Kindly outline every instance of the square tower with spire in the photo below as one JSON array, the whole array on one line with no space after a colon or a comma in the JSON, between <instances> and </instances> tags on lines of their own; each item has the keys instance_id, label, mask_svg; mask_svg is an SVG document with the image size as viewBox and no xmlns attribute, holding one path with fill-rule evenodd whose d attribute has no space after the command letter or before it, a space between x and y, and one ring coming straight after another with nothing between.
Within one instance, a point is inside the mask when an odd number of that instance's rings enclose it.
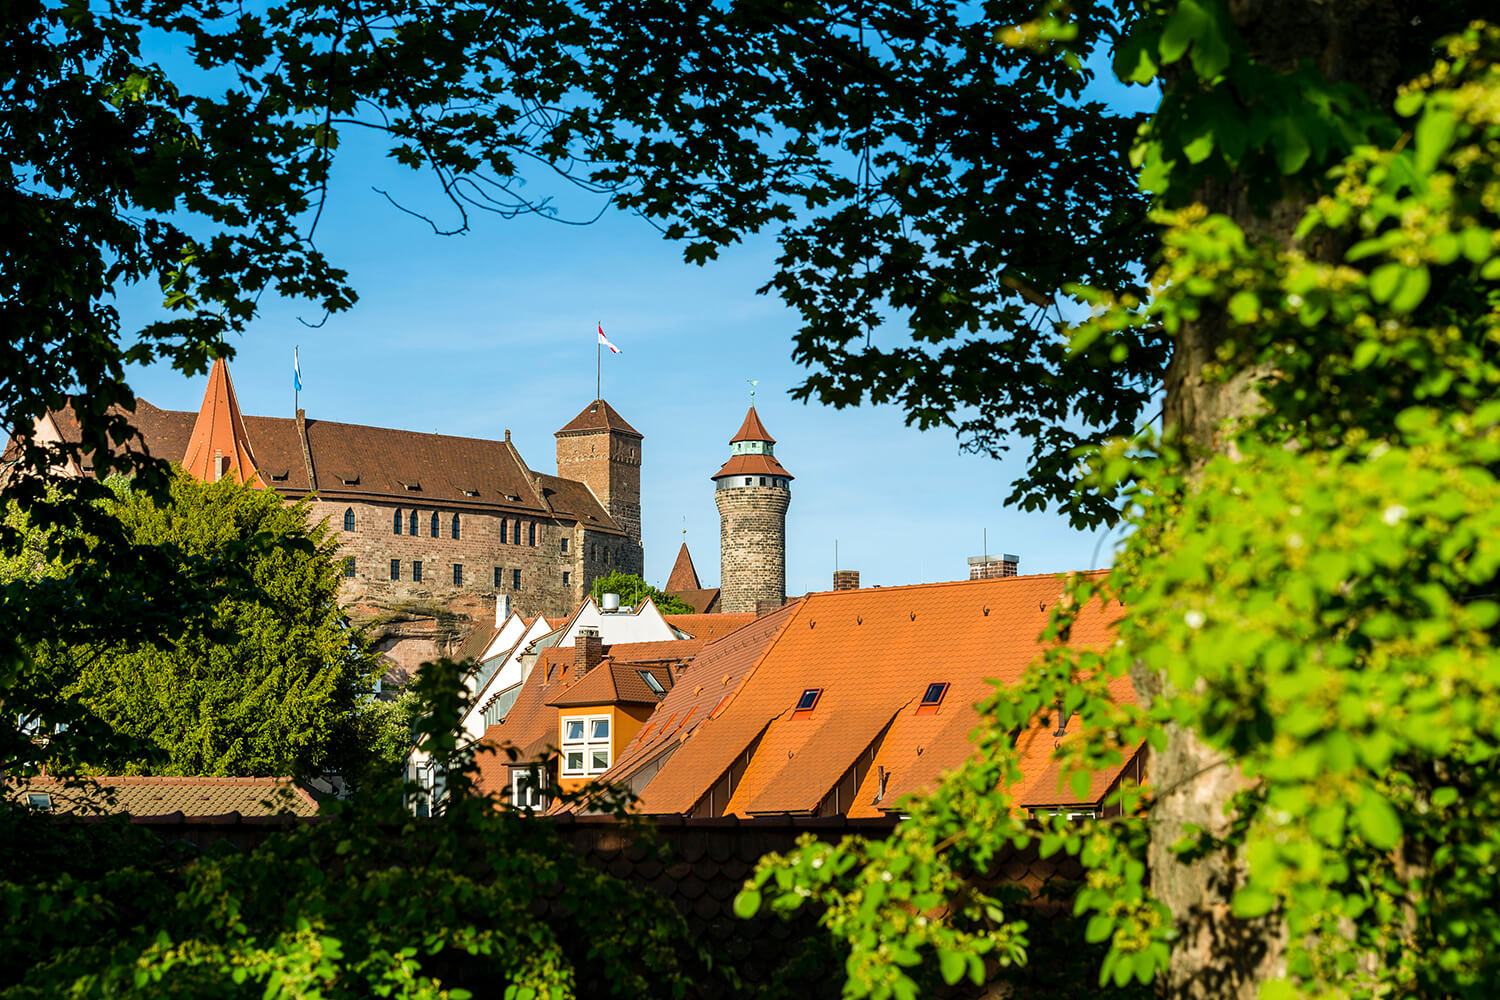
<instances>
[{"instance_id":1,"label":"square tower with spire","mask_svg":"<svg viewBox=\"0 0 1500 1000\"><path fill-rule=\"evenodd\" d=\"M617 569L638 575L644 574L640 490L640 475L643 435L624 420L612 406L602 399L595 399L574 418L555 433L558 476L584 483L625 532L629 543Z\"/></svg>"}]
</instances>

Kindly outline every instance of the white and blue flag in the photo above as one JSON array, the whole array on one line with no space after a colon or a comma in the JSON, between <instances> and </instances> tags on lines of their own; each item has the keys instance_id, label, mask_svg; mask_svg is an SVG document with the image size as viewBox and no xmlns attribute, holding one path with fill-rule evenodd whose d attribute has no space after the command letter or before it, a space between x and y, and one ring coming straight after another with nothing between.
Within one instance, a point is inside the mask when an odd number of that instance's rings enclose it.
<instances>
[{"instance_id":1,"label":"white and blue flag","mask_svg":"<svg viewBox=\"0 0 1500 1000\"><path fill-rule=\"evenodd\" d=\"M300 392L302 385L300 374L300 364L298 354L298 348L294 346L294 389Z\"/></svg>"}]
</instances>

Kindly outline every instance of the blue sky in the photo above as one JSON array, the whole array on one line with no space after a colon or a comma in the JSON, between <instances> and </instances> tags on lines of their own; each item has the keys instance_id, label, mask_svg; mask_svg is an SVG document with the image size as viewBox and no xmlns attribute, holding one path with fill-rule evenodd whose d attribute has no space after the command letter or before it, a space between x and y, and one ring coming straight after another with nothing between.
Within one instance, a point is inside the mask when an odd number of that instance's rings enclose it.
<instances>
[{"instance_id":1,"label":"blue sky","mask_svg":"<svg viewBox=\"0 0 1500 1000\"><path fill-rule=\"evenodd\" d=\"M262 415L292 415L292 347L300 345L303 407L315 418L498 439L508 428L528 465L555 472L554 432L594 397L596 320L624 353L603 358L603 396L644 435L642 485L646 576L664 583L684 534L705 585L718 583L718 519L709 477L722 463L749 402L747 379L759 379L755 404L795 482L788 518L787 593L828 589L835 565L861 571L863 586L963 579L967 557L988 551L1017 553L1022 573L1092 568L1110 561L1111 541L1073 530L1057 515L1012 510L1003 503L1023 456L999 460L962 453L951 431L916 432L894 406L833 409L791 401L788 392L805 374L789 360L796 316L775 298L754 293L772 272L775 244L769 237L726 250L705 268L690 265L643 220L614 211L582 228L535 217L507 220L479 215L465 236L437 237L424 222L396 210L372 188L387 189L410 205L441 212L430 184L384 161L378 148L347 138L317 239L332 261L348 270L361 301L315 330L300 322L322 318L304 306L268 296L230 366L244 411ZM159 365L132 374L136 394L163 408L196 409L205 384ZM142 289L121 297L127 319L150 312L155 296ZM575 199L566 205L574 214L589 215L594 205Z\"/></svg>"}]
</instances>

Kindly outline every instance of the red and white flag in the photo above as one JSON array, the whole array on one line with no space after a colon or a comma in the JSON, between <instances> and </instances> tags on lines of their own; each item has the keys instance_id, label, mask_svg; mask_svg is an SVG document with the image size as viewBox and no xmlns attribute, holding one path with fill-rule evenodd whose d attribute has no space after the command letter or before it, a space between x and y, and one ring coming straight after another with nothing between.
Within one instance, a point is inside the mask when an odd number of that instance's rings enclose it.
<instances>
[{"instance_id":1,"label":"red and white flag","mask_svg":"<svg viewBox=\"0 0 1500 1000\"><path fill-rule=\"evenodd\" d=\"M602 323L598 327L598 344L608 349L613 353L617 354L621 353L621 349L612 343L606 336L602 328Z\"/></svg>"}]
</instances>

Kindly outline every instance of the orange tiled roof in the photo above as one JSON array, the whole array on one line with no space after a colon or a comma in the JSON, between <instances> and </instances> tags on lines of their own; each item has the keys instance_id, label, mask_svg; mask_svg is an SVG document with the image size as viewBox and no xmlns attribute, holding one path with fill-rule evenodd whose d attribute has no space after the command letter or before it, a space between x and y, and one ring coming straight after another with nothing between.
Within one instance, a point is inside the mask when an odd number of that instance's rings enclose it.
<instances>
[{"instance_id":1,"label":"orange tiled roof","mask_svg":"<svg viewBox=\"0 0 1500 1000\"><path fill-rule=\"evenodd\" d=\"M5 797L24 802L28 793L48 793L54 812L69 813L90 802L110 813L144 817L180 814L189 817L221 816L237 812L242 816L267 816L276 815L313 816L319 812L317 801L289 777L108 776L92 778L102 792L113 792L114 804L108 804L102 795L82 787L70 787L61 779L53 777L33 777L18 783L6 783Z\"/></svg>"},{"instance_id":2,"label":"orange tiled roof","mask_svg":"<svg viewBox=\"0 0 1500 1000\"><path fill-rule=\"evenodd\" d=\"M664 615L665 619L670 625L706 642L711 642L731 633L755 620L756 616L753 612L727 614L718 613L710 614L694 614Z\"/></svg>"},{"instance_id":3,"label":"orange tiled roof","mask_svg":"<svg viewBox=\"0 0 1500 1000\"><path fill-rule=\"evenodd\" d=\"M187 446L181 457L181 464L186 471L205 482L214 482L226 477L259 489L267 486L257 471L257 465L226 362L218 357L212 364L204 397ZM215 463L224 463L216 469Z\"/></svg>"},{"instance_id":4,"label":"orange tiled roof","mask_svg":"<svg viewBox=\"0 0 1500 1000\"><path fill-rule=\"evenodd\" d=\"M732 704L747 677L798 606L790 604L758 618L730 634L706 645L603 778L620 781L670 746L678 746L671 770L664 769L643 791L642 810L651 813L686 813L764 726L754 727L754 712L735 717L732 723L721 713Z\"/></svg>"},{"instance_id":5,"label":"orange tiled roof","mask_svg":"<svg viewBox=\"0 0 1500 1000\"><path fill-rule=\"evenodd\" d=\"M763 441L775 444L775 440L764 427L753 405L748 410L740 428L730 442L732 444L739 441L746 440Z\"/></svg>"},{"instance_id":6,"label":"orange tiled roof","mask_svg":"<svg viewBox=\"0 0 1500 1000\"><path fill-rule=\"evenodd\" d=\"M729 476L777 476L789 479L795 479L773 456L762 454L733 455L710 479L715 480Z\"/></svg>"},{"instance_id":7,"label":"orange tiled roof","mask_svg":"<svg viewBox=\"0 0 1500 1000\"><path fill-rule=\"evenodd\" d=\"M644 437L619 415L610 404L601 399L591 402L575 417L555 433L558 436L590 431L605 430L639 438Z\"/></svg>"},{"instance_id":8,"label":"orange tiled roof","mask_svg":"<svg viewBox=\"0 0 1500 1000\"><path fill-rule=\"evenodd\" d=\"M687 545L684 541L680 547L677 557L664 589L669 593L679 591L698 590L703 589L695 570Z\"/></svg>"},{"instance_id":9,"label":"orange tiled roof","mask_svg":"<svg viewBox=\"0 0 1500 1000\"><path fill-rule=\"evenodd\" d=\"M625 704L657 704L663 697L650 687L640 675L642 671L650 673L665 692L673 685L672 671L668 665L621 662L611 659L606 659L585 675L552 696L545 704L560 708L567 707Z\"/></svg>"},{"instance_id":10,"label":"orange tiled roof","mask_svg":"<svg viewBox=\"0 0 1500 1000\"><path fill-rule=\"evenodd\" d=\"M739 644L756 662L739 664L731 695L709 721L697 721L692 734L640 793L644 812L686 814L755 740L761 741L732 796L729 811L736 815L813 810L868 750L875 757L847 812L867 815L891 807L902 794L929 786L974 751L968 737L980 720L972 705L990 692L989 677L1011 685L1043 649L1039 637L1065 582L1060 575L1046 575L816 593L705 648L620 758L617 779L658 754L673 737L669 715L719 700L721 648ZM1110 642L1117 611L1096 602L1084 610L1071 632L1074 645L1099 648ZM1021 735L1023 790L1033 786L1051 764L1052 732L1036 728ZM951 685L937 711L918 713L920 698L932 681ZM791 718L792 709L805 688L822 688L818 705L804 718ZM876 764L887 769L886 795L874 804ZM701 688L693 700L686 693Z\"/></svg>"}]
</instances>

